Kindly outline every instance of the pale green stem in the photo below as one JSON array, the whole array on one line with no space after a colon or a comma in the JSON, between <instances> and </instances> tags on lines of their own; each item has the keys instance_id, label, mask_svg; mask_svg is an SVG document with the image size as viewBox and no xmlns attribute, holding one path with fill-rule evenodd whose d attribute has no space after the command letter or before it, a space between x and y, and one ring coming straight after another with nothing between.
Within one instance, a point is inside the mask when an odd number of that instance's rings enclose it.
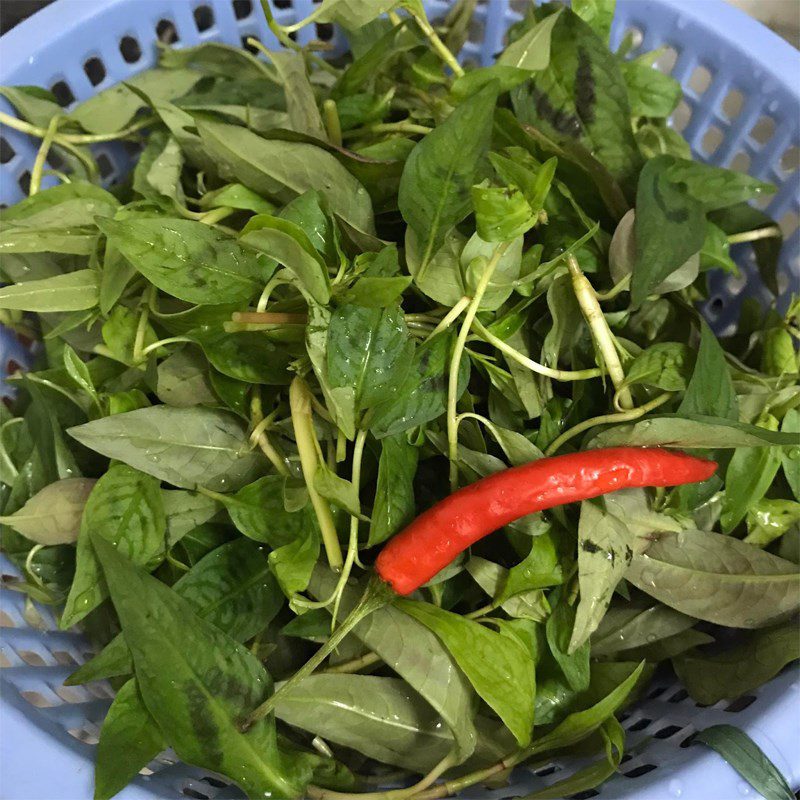
<instances>
[{"instance_id":1,"label":"pale green stem","mask_svg":"<svg viewBox=\"0 0 800 800\"><path fill-rule=\"evenodd\" d=\"M336 588L332 616L332 630L336 624L343 591L350 576L358 548L358 532L359 516L351 515L350 519L348 547L343 569ZM363 428L358 431L354 444L352 474L352 482L358 492L360 485L363 454L368 431Z\"/></svg>"},{"instance_id":2,"label":"pale green stem","mask_svg":"<svg viewBox=\"0 0 800 800\"><path fill-rule=\"evenodd\" d=\"M583 273L574 256L570 255L567 259L567 263L577 301L588 324L595 342L602 357L614 387L619 391L620 403L624 408L633 408L633 399L629 390L624 386L625 376L617 351L615 340L601 309L597 297L591 284Z\"/></svg>"},{"instance_id":3,"label":"pale green stem","mask_svg":"<svg viewBox=\"0 0 800 800\"><path fill-rule=\"evenodd\" d=\"M0 455L6 463L7 473L12 480L18 476L18 472L9 455L6 450L5 445L3 441L6 429L16 424L20 424L24 422L23 417L15 417L0 425Z\"/></svg>"},{"instance_id":4,"label":"pale green stem","mask_svg":"<svg viewBox=\"0 0 800 800\"><path fill-rule=\"evenodd\" d=\"M326 99L323 104L324 122L329 139L331 143L337 146L342 146L342 131L336 103L333 99Z\"/></svg>"},{"instance_id":5,"label":"pale green stem","mask_svg":"<svg viewBox=\"0 0 800 800\"><path fill-rule=\"evenodd\" d=\"M65 173L59 170L53 169L43 170L43 176L49 175L55 177L64 184L68 184L72 182L71 178Z\"/></svg>"},{"instance_id":6,"label":"pale green stem","mask_svg":"<svg viewBox=\"0 0 800 800\"><path fill-rule=\"evenodd\" d=\"M415 12L412 5L408 10L413 17L424 34L429 40L434 50L446 65L450 67L456 77L461 77L465 74L464 71L453 54L442 41L426 17Z\"/></svg>"},{"instance_id":7,"label":"pale green stem","mask_svg":"<svg viewBox=\"0 0 800 800\"><path fill-rule=\"evenodd\" d=\"M168 344L179 343L183 342L188 343L192 343L193 340L184 336L176 336L163 339L150 344L142 349L140 357L142 359L146 358L150 353Z\"/></svg>"},{"instance_id":8,"label":"pale green stem","mask_svg":"<svg viewBox=\"0 0 800 800\"><path fill-rule=\"evenodd\" d=\"M330 506L319 494L315 488L314 481L317 469L319 445L314 431L312 415L312 395L302 378L298 377L294 378L290 386L289 395L292 422L302 470L309 496L319 524L329 564L334 571L341 571L343 564L343 558Z\"/></svg>"},{"instance_id":9,"label":"pale green stem","mask_svg":"<svg viewBox=\"0 0 800 800\"><path fill-rule=\"evenodd\" d=\"M575 436L582 432L598 425L618 423L635 420L665 403L673 397L673 393L663 393L642 406L621 412L598 416L582 421L563 433L552 442L545 451L545 456L550 456L559 450L561 446Z\"/></svg>"},{"instance_id":10,"label":"pale green stem","mask_svg":"<svg viewBox=\"0 0 800 800\"><path fill-rule=\"evenodd\" d=\"M268 304L272 292L277 286L288 283L290 282L276 274L267 283L262 291L256 306L257 312L264 312Z\"/></svg>"},{"instance_id":11,"label":"pale green stem","mask_svg":"<svg viewBox=\"0 0 800 800\"><path fill-rule=\"evenodd\" d=\"M575 381L596 378L602 375L602 370L598 368L589 368L581 370L563 370L550 368L535 361L524 355L490 332L479 320L475 320L474 327L479 336L485 341L493 346L518 363L534 372L558 381Z\"/></svg>"},{"instance_id":12,"label":"pale green stem","mask_svg":"<svg viewBox=\"0 0 800 800\"><path fill-rule=\"evenodd\" d=\"M306 51L289 36L286 30L276 22L270 13L265 13L269 27L279 40L286 48L298 52L307 57L315 64L324 71L338 77L339 71L325 60L314 54ZM258 39L248 36L247 43L256 48L266 56L271 59L271 54ZM267 0L262 0L262 6L267 7ZM276 82L280 82L276 77L271 75L271 79Z\"/></svg>"},{"instance_id":13,"label":"pale green stem","mask_svg":"<svg viewBox=\"0 0 800 800\"><path fill-rule=\"evenodd\" d=\"M272 444L266 432L262 432L258 436L256 440L259 447L264 454L269 460L280 475L287 476L291 474L285 460L278 452Z\"/></svg>"},{"instance_id":14,"label":"pale green stem","mask_svg":"<svg viewBox=\"0 0 800 800\"><path fill-rule=\"evenodd\" d=\"M43 171L46 159L52 144L57 133L58 127L62 119L61 115L56 114L51 119L46 130L40 146L33 166L31 172L29 195L33 197L40 189Z\"/></svg>"},{"instance_id":15,"label":"pale green stem","mask_svg":"<svg viewBox=\"0 0 800 800\"><path fill-rule=\"evenodd\" d=\"M455 491L458 484L458 469L457 460L458 448L457 425L458 376L461 359L464 351L467 339L479 308L482 299L497 265L509 246L510 242L504 242L498 245L485 267L472 299L466 310L465 316L455 344L450 363L448 383L447 418L448 446L448 455L450 462L450 478L451 490Z\"/></svg>"},{"instance_id":16,"label":"pale green stem","mask_svg":"<svg viewBox=\"0 0 800 800\"><path fill-rule=\"evenodd\" d=\"M55 137L54 143L62 145L67 144L81 145L106 142L124 138L154 123L154 118L149 117L137 121L126 127L114 132L102 134L69 134L63 133ZM47 130L33 125L6 113L0 111L0 123L19 131L38 138L45 138Z\"/></svg>"},{"instance_id":17,"label":"pale green stem","mask_svg":"<svg viewBox=\"0 0 800 800\"><path fill-rule=\"evenodd\" d=\"M352 674L366 667L379 663L382 659L375 653L369 652L358 658L327 668L321 672L325 674Z\"/></svg>"},{"instance_id":18,"label":"pale green stem","mask_svg":"<svg viewBox=\"0 0 800 800\"><path fill-rule=\"evenodd\" d=\"M228 207L218 207L220 208L213 209L199 216L199 221L207 225L213 225L233 214L235 209Z\"/></svg>"},{"instance_id":19,"label":"pale green stem","mask_svg":"<svg viewBox=\"0 0 800 800\"><path fill-rule=\"evenodd\" d=\"M630 274L625 276L609 290L605 292L595 292L595 295L599 301L605 301L613 299L623 292L627 290L631 281L632 275Z\"/></svg>"},{"instance_id":20,"label":"pale green stem","mask_svg":"<svg viewBox=\"0 0 800 800\"><path fill-rule=\"evenodd\" d=\"M781 229L777 226L770 226L753 230L727 236L727 240L729 244L736 244L756 241L768 238L777 238L782 236Z\"/></svg>"},{"instance_id":21,"label":"pale green stem","mask_svg":"<svg viewBox=\"0 0 800 800\"><path fill-rule=\"evenodd\" d=\"M140 362L149 319L150 308L152 296L155 292L155 287L151 285L145 294L145 299L138 323L133 346L133 361L136 365Z\"/></svg>"},{"instance_id":22,"label":"pale green stem","mask_svg":"<svg viewBox=\"0 0 800 800\"><path fill-rule=\"evenodd\" d=\"M42 579L33 570L33 560L36 554L46 546L42 544L36 544L28 553L25 562L25 570L33 582L46 592L46 586Z\"/></svg>"},{"instance_id":23,"label":"pale green stem","mask_svg":"<svg viewBox=\"0 0 800 800\"><path fill-rule=\"evenodd\" d=\"M471 301L471 297L464 296L457 302L441 320L426 338L426 342L430 340L440 333L449 328Z\"/></svg>"}]
</instances>

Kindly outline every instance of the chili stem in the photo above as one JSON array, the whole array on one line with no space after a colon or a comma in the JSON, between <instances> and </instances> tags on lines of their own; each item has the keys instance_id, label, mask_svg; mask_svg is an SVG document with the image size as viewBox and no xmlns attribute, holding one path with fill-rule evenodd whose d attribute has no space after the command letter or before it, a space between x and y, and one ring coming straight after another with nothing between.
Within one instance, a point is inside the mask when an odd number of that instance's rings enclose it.
<instances>
[{"instance_id":1,"label":"chili stem","mask_svg":"<svg viewBox=\"0 0 800 800\"><path fill-rule=\"evenodd\" d=\"M468 306L471 301L471 297L465 296L458 301L438 323L431 333L426 338L426 342L430 340L440 333L449 328L452 323L458 318L464 309Z\"/></svg>"},{"instance_id":2,"label":"chili stem","mask_svg":"<svg viewBox=\"0 0 800 800\"><path fill-rule=\"evenodd\" d=\"M768 238L776 238L782 235L781 229L777 226L769 226L765 227L727 236L727 240L729 244L736 244L756 241Z\"/></svg>"},{"instance_id":3,"label":"chili stem","mask_svg":"<svg viewBox=\"0 0 800 800\"><path fill-rule=\"evenodd\" d=\"M642 406L621 412L598 416L581 422L564 432L551 443L545 451L545 456L549 456L555 453L566 442L578 434L593 427L603 424L626 422L640 418L650 411L662 405L672 398L673 393L663 393Z\"/></svg>"},{"instance_id":4,"label":"chili stem","mask_svg":"<svg viewBox=\"0 0 800 800\"><path fill-rule=\"evenodd\" d=\"M329 564L333 570L339 572L343 565L343 558L330 506L319 494L315 488L314 481L318 465L319 444L314 431L312 413L312 395L303 379L297 375L292 381L289 392L291 415L303 475L316 517L319 524Z\"/></svg>"},{"instance_id":5,"label":"chili stem","mask_svg":"<svg viewBox=\"0 0 800 800\"><path fill-rule=\"evenodd\" d=\"M326 674L349 674L357 672L362 669L380 662L382 659L375 653L369 652L358 658L327 668L323 672Z\"/></svg>"},{"instance_id":6,"label":"chili stem","mask_svg":"<svg viewBox=\"0 0 800 800\"><path fill-rule=\"evenodd\" d=\"M342 132L340 120L336 103L333 99L326 99L323 104L323 108L325 127L332 145L342 146Z\"/></svg>"},{"instance_id":7,"label":"chili stem","mask_svg":"<svg viewBox=\"0 0 800 800\"><path fill-rule=\"evenodd\" d=\"M29 196L35 195L40 189L43 171L46 159L52 144L57 133L58 127L62 119L61 115L57 114L51 118L40 146L33 166L31 172Z\"/></svg>"},{"instance_id":8,"label":"chili stem","mask_svg":"<svg viewBox=\"0 0 800 800\"><path fill-rule=\"evenodd\" d=\"M465 73L453 54L442 41L424 14L424 10L420 13L416 11L412 3L408 8L409 12L414 18L418 26L430 42L434 50L446 65L450 67L456 77L462 77Z\"/></svg>"},{"instance_id":9,"label":"chili stem","mask_svg":"<svg viewBox=\"0 0 800 800\"><path fill-rule=\"evenodd\" d=\"M450 462L450 480L451 490L455 491L458 487L458 467L457 463L458 447L457 403L458 397L458 377L461 359L464 351L467 339L481 302L493 274L499 262L509 246L511 242L503 242L498 245L485 267L472 299L467 309L451 358L448 385L447 422L448 444L448 455Z\"/></svg>"},{"instance_id":10,"label":"chili stem","mask_svg":"<svg viewBox=\"0 0 800 800\"><path fill-rule=\"evenodd\" d=\"M247 730L252 724L268 715L279 701L281 696L314 672L342 642L360 622L372 613L389 604L395 596L391 589L376 576L373 576L360 600L340 626L333 632L326 643L270 697L260 705L247 717L242 726L242 730Z\"/></svg>"},{"instance_id":11,"label":"chili stem","mask_svg":"<svg viewBox=\"0 0 800 800\"><path fill-rule=\"evenodd\" d=\"M591 368L580 370L568 370L552 369L533 360L524 355L490 332L477 318L474 323L475 331L487 342L518 363L534 372L556 380L567 381L585 380L602 376L602 370L598 368Z\"/></svg>"},{"instance_id":12,"label":"chili stem","mask_svg":"<svg viewBox=\"0 0 800 800\"><path fill-rule=\"evenodd\" d=\"M625 375L617 351L614 338L601 309L596 295L592 286L581 270L575 257L571 255L566 259L576 297L602 357L614 386L619 392L620 405L624 408L629 409L633 408L633 400L629 390L624 385Z\"/></svg>"}]
</instances>

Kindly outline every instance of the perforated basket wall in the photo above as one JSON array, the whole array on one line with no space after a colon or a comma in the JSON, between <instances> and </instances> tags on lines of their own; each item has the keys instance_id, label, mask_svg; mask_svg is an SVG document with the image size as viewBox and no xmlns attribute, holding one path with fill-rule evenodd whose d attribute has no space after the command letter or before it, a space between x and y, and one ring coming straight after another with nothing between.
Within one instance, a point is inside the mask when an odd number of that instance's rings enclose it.
<instances>
[{"instance_id":1,"label":"perforated basket wall","mask_svg":"<svg viewBox=\"0 0 800 800\"><path fill-rule=\"evenodd\" d=\"M667 46L658 66L679 78L687 94L673 122L686 136L697 158L743 170L780 186L766 210L779 221L787 239L779 274L782 302L800 289L798 214L800 210L800 55L781 39L718 0L620 0L611 43L616 46L626 31L633 29L641 51ZM0 594L2 649L0 656L0 797L10 800L83 800L92 796L93 748L112 693L106 684L62 688L63 679L92 655L80 634L60 632L49 609L26 609L22 596L4 589ZM255 0L60 0L2 37L1 84L36 84L52 88L67 107L154 64L156 39L186 46L213 39L235 44L254 34L269 46L278 46L263 22ZM734 702L699 709L679 685L657 680L647 697L623 715L631 746L618 776L587 797L647 800L726 800L758 796L721 758L702 748L689 746L693 732L719 722L733 722L747 730L795 787L800 786L800 684L796 670L787 670L765 687ZM127 800L151 798L234 798L242 795L217 777L162 756L120 796ZM720 333L734 329L738 306L744 296L763 296L748 245L737 247L741 277L715 276L705 313ZM505 31L528 1L489 0L480 5L463 58L488 64L502 47ZM0 201L10 205L24 196L36 150L33 142L14 131L4 128L0 140ZM506 798L532 791L564 778L567 765L556 760L533 773L520 769L512 786L491 792L477 789L466 798ZM122 147L98 147L103 174L109 182L131 168L131 156ZM0 371L26 362L26 348L0 329ZM272 0L280 22L287 24L307 15L313 0ZM299 32L300 42L332 34L325 27ZM443 15L450 3L434 0L426 3L432 18ZM346 43L333 31L333 42L340 51ZM3 560L3 571L15 571Z\"/></svg>"}]
</instances>

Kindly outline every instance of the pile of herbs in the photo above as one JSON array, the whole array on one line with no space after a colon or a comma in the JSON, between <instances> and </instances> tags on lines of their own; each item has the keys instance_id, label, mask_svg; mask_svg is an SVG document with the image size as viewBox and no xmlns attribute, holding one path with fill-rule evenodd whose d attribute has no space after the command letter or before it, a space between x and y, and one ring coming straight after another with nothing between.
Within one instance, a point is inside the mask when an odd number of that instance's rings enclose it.
<instances>
[{"instance_id":1,"label":"pile of herbs","mask_svg":"<svg viewBox=\"0 0 800 800\"><path fill-rule=\"evenodd\" d=\"M13 377L18 399L0 412L2 547L23 574L9 587L59 610L62 629L80 625L98 644L98 654L68 679L71 685L109 678L118 690L99 737L95 797L110 798L168 745L185 761L225 775L252 797L321 797L429 775L404 797L432 799L477 783L506 781L510 765L547 761L555 750L601 755L536 798L572 794L602 782L619 766L625 735L615 715L665 661L701 705L748 693L798 656L800 475L797 299L785 318L747 302L736 334L719 341L697 311L712 269L738 274L728 247L752 242L765 285L774 289L780 233L768 217L746 203L773 188L742 174L693 162L687 145L666 122L681 97L678 83L652 68L657 52L632 58L607 48L613 1L529 7L493 66L461 68L455 59L469 33L475 2L460 0L446 19L429 23L418 0L324 1L310 20L344 26L352 56L327 62L320 43L303 48L264 10L284 50L239 49L216 43L161 51L158 66L65 112L43 89L1 88L20 116L1 121L42 140L27 199L2 212L2 323L39 342L35 369ZM519 520L474 547L399 608L386 607L362 623L327 664L251 728L240 722L309 656L355 603L379 545L452 489L504 468L555 453L620 444L679 447L720 461L718 474L705 483L672 490L629 490ZM103 189L91 145L118 141L144 147L129 177Z\"/></svg>"}]
</instances>

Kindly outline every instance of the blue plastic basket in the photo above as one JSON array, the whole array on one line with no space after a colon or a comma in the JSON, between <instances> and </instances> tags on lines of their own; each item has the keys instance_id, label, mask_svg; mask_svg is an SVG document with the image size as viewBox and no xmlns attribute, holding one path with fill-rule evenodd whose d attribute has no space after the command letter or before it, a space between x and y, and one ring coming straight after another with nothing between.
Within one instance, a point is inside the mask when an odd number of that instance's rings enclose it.
<instances>
[{"instance_id":1,"label":"blue plastic basket","mask_svg":"<svg viewBox=\"0 0 800 800\"><path fill-rule=\"evenodd\" d=\"M640 52L667 46L660 65L681 81L687 95L675 118L699 159L740 169L779 185L766 210L779 221L787 238L780 267L779 284L783 300L800 289L798 214L800 210L800 54L772 33L719 0L620 0L611 41L615 47L629 30L635 34ZM22 596L5 590L0 595L0 624L3 628L0 679L0 797L4 800L85 800L92 796L93 748L112 693L105 683L66 688L63 679L92 655L80 634L60 632L49 609L26 610ZM53 86L63 82L78 102L154 64L157 35L171 23L182 47L213 39L238 44L245 36L256 35L269 46L278 47L252 0L59 0L3 37L0 84ZM800 683L796 670L788 670L759 690L733 703L722 702L710 708L698 708L677 683L655 682L647 698L628 711L623 722L631 748L619 774L600 789L599 798L650 800L728 800L758 796L718 755L699 747L684 748L693 732L716 723L734 723L746 729L796 788L800 785ZM161 798L234 798L242 795L215 775L162 756L120 796L126 800ZM748 246L740 246L736 255L743 269L741 277L715 276L705 313L720 333L733 330L742 297L763 295ZM483 0L462 57L488 64L502 47L504 34L528 0ZM5 205L18 201L37 150L32 142L14 130L3 130L0 199ZM464 795L468 798L508 798L560 780L567 764L556 760L535 775L519 770L512 786L491 792L479 790ZM10 358L24 366L26 349L0 329L0 377ZM122 150L102 146L109 181L131 167ZM275 14L284 25L303 17L313 8L313 0L293 0ZM136 40L143 55L134 63L125 60L120 45L125 36ZM99 59L106 76L94 86L87 73L88 60ZM451 4L435 0L426 3L431 17L441 16ZM301 43L314 36L313 29L299 32ZM333 41L340 50L346 45L338 35ZM4 560L3 570L15 570Z\"/></svg>"}]
</instances>

